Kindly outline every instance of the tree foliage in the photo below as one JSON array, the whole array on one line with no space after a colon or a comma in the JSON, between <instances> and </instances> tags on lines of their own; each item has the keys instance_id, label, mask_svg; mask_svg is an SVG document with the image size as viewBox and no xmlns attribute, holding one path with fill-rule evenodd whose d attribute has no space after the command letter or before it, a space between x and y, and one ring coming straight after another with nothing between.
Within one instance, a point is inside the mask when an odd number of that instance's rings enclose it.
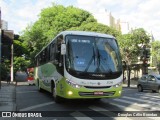
<instances>
[{"instance_id":1,"label":"tree foliage","mask_svg":"<svg viewBox=\"0 0 160 120\"><path fill-rule=\"evenodd\" d=\"M154 66L158 66L157 67L159 71L160 74L160 41L155 41L151 43L152 51L151 52L153 63Z\"/></svg>"},{"instance_id":2,"label":"tree foliage","mask_svg":"<svg viewBox=\"0 0 160 120\"><path fill-rule=\"evenodd\" d=\"M138 58L139 55L140 57L140 51L144 45L149 46L149 39L150 41L149 35L147 35L146 31L142 28L137 28L139 29L132 30L131 33L126 34L119 36L118 37L118 41L120 45L121 52L123 60L127 62L128 65L129 63L129 65L133 63L137 62Z\"/></svg>"},{"instance_id":3,"label":"tree foliage","mask_svg":"<svg viewBox=\"0 0 160 120\"><path fill-rule=\"evenodd\" d=\"M113 35L115 37L119 36L120 35L122 34L118 31L110 27L100 23L94 22L89 22L91 23L83 24L81 26L77 27L73 27L69 30L73 30L86 31L92 31L102 33Z\"/></svg>"},{"instance_id":4,"label":"tree foliage","mask_svg":"<svg viewBox=\"0 0 160 120\"><path fill-rule=\"evenodd\" d=\"M18 71L19 70L25 71L28 66L29 68L30 63L29 56L27 56L28 54L28 50L26 46L25 45L22 40L14 40L14 44L13 42L14 46L14 58L13 62L14 66L14 72Z\"/></svg>"},{"instance_id":5,"label":"tree foliage","mask_svg":"<svg viewBox=\"0 0 160 120\"><path fill-rule=\"evenodd\" d=\"M53 4L53 6L46 8L42 10L39 16L39 18L34 24L28 25L28 26L23 33L21 37L24 41L24 46L26 46L28 50L29 56L31 57L31 61L33 62L34 56L47 44L56 36L59 32L67 30L78 30L89 31L93 31L111 34L115 36L118 36L120 33L109 27L102 24L97 23L97 21L98 20L94 19L93 15L86 11L78 8L72 7L74 6L65 7L61 5L57 5Z\"/></svg>"}]
</instances>

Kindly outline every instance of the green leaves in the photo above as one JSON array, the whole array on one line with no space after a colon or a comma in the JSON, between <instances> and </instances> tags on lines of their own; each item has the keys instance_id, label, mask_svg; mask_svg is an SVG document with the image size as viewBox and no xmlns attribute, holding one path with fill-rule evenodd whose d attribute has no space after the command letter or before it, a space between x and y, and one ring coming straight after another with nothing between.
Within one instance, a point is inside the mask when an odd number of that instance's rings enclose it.
<instances>
[{"instance_id":1,"label":"green leaves","mask_svg":"<svg viewBox=\"0 0 160 120\"><path fill-rule=\"evenodd\" d=\"M156 67L159 63L160 65L160 41L155 41L151 43L151 45L152 49L151 54L153 58L154 64Z\"/></svg>"},{"instance_id":2,"label":"green leaves","mask_svg":"<svg viewBox=\"0 0 160 120\"><path fill-rule=\"evenodd\" d=\"M71 28L75 28L79 27L83 24L86 24L92 22L96 22L96 21L92 15L88 12L78 8L72 7L74 6L65 7L61 5L55 5L54 3L52 7L49 7L42 10L39 16L39 19L33 24L28 26L25 31L23 31L21 38L23 41L23 43L26 47L28 51L28 56L30 56L32 62L33 60L35 55L46 45L60 32L63 31L68 30Z\"/></svg>"},{"instance_id":3,"label":"green leaves","mask_svg":"<svg viewBox=\"0 0 160 120\"><path fill-rule=\"evenodd\" d=\"M129 63L129 65L133 63L136 63L138 60L138 56L140 56L140 51L143 46L144 45L148 46L149 44L149 39L150 41L149 35L147 35L146 31L142 28L137 28L139 29L132 30L131 33L122 35L118 37L118 42L120 46L122 56L123 60L127 62L128 65Z\"/></svg>"}]
</instances>

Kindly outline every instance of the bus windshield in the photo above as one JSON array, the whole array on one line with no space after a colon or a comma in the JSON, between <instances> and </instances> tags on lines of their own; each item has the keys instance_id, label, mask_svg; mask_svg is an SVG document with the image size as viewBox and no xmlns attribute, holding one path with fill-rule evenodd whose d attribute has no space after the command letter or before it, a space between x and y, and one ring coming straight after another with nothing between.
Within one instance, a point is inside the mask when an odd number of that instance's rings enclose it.
<instances>
[{"instance_id":1,"label":"bus windshield","mask_svg":"<svg viewBox=\"0 0 160 120\"><path fill-rule=\"evenodd\" d=\"M70 74L75 75L75 76L79 75L79 77L90 75L96 78L96 77L100 77L107 78L104 76L108 75L112 75L115 76L115 73L120 75L122 71L122 67L120 55L118 47L116 42L115 39L111 38L107 38L88 36L81 36L69 35L67 36L66 37L67 50L66 59L66 68Z\"/></svg>"}]
</instances>

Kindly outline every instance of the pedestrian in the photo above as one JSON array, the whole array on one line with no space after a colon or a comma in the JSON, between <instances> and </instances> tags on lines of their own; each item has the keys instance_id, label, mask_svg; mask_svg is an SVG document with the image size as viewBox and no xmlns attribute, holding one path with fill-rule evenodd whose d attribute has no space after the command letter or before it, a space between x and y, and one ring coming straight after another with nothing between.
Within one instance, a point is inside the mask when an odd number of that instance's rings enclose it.
<instances>
[{"instance_id":1,"label":"pedestrian","mask_svg":"<svg viewBox=\"0 0 160 120\"><path fill-rule=\"evenodd\" d=\"M10 84L11 77L10 74L8 74L7 79L7 84Z\"/></svg>"}]
</instances>

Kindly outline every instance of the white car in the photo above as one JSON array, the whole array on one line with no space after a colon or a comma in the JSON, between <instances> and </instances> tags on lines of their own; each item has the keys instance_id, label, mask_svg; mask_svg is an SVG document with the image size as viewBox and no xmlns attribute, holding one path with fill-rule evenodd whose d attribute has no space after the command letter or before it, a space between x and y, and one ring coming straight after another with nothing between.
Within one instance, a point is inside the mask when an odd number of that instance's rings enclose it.
<instances>
[{"instance_id":1,"label":"white car","mask_svg":"<svg viewBox=\"0 0 160 120\"><path fill-rule=\"evenodd\" d=\"M152 90L154 93L155 91L160 93L160 75L143 75L139 80L137 86L139 92L143 92L143 90Z\"/></svg>"}]
</instances>

